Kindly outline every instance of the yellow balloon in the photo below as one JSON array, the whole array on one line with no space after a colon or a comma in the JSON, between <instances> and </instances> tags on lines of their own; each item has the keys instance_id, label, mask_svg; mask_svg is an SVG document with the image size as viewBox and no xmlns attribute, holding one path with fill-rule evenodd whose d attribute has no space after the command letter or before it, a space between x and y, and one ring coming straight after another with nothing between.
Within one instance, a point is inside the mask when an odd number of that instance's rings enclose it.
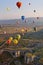
<instances>
[{"instance_id":1,"label":"yellow balloon","mask_svg":"<svg viewBox=\"0 0 43 65\"><path fill-rule=\"evenodd\" d=\"M8 11L12 10L11 9L7 7L6 10Z\"/></svg>"},{"instance_id":2,"label":"yellow balloon","mask_svg":"<svg viewBox=\"0 0 43 65\"><path fill-rule=\"evenodd\" d=\"M21 36L20 34L17 34L15 38L18 40L20 40Z\"/></svg>"},{"instance_id":3,"label":"yellow balloon","mask_svg":"<svg viewBox=\"0 0 43 65\"><path fill-rule=\"evenodd\" d=\"M16 39L14 39L13 42L14 44L18 44L18 40Z\"/></svg>"},{"instance_id":4,"label":"yellow balloon","mask_svg":"<svg viewBox=\"0 0 43 65\"><path fill-rule=\"evenodd\" d=\"M24 32L26 30L22 29L21 28L21 32Z\"/></svg>"},{"instance_id":5,"label":"yellow balloon","mask_svg":"<svg viewBox=\"0 0 43 65\"><path fill-rule=\"evenodd\" d=\"M8 38L12 41L13 39L13 37Z\"/></svg>"}]
</instances>

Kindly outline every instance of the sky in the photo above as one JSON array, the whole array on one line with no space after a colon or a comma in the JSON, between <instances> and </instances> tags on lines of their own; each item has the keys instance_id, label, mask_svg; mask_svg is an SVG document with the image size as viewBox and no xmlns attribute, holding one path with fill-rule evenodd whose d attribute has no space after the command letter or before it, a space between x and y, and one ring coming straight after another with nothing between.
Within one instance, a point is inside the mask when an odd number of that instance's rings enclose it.
<instances>
[{"instance_id":1,"label":"sky","mask_svg":"<svg viewBox=\"0 0 43 65\"><path fill-rule=\"evenodd\" d=\"M0 20L3 19L19 19L23 14L26 18L29 17L38 17L36 16L41 17L43 17L43 0L0 0ZM20 9L18 9L17 5L16 7L16 2L18 2L18 1L22 2L22 5ZM7 12L7 8L10 8L9 12L8 10ZM34 10L36 10L35 14L34 11ZM28 4L31 3L31 5Z\"/></svg>"}]
</instances>

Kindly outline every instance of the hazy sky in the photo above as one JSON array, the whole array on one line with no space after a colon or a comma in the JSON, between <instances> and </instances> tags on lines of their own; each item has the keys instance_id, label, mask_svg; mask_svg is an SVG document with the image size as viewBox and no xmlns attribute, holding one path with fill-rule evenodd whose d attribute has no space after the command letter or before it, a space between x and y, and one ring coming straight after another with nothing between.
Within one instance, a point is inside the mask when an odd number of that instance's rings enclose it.
<instances>
[{"instance_id":1,"label":"hazy sky","mask_svg":"<svg viewBox=\"0 0 43 65\"><path fill-rule=\"evenodd\" d=\"M23 15L26 17L35 17L40 16L38 17L43 17L43 0L0 0L0 19L12 19L19 18ZM17 2L20 1L22 2L22 7L19 9L17 8L16 3ZM10 11L7 11L6 8L10 8ZM36 10L36 13L32 12L35 10ZM31 3L30 7L29 4L29 3Z\"/></svg>"}]
</instances>

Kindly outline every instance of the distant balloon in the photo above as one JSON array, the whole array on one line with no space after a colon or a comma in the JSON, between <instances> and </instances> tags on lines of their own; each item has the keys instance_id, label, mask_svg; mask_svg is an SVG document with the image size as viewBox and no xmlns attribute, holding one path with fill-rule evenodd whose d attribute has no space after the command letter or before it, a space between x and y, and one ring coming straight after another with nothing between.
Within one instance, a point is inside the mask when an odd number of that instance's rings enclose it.
<instances>
[{"instance_id":1,"label":"distant balloon","mask_svg":"<svg viewBox=\"0 0 43 65\"><path fill-rule=\"evenodd\" d=\"M16 38L15 40L14 38L13 43L17 45L18 44L18 40Z\"/></svg>"},{"instance_id":2,"label":"distant balloon","mask_svg":"<svg viewBox=\"0 0 43 65\"><path fill-rule=\"evenodd\" d=\"M31 3L28 4L31 5Z\"/></svg>"},{"instance_id":3,"label":"distant balloon","mask_svg":"<svg viewBox=\"0 0 43 65\"><path fill-rule=\"evenodd\" d=\"M34 21L33 19L33 23L36 23Z\"/></svg>"},{"instance_id":4,"label":"distant balloon","mask_svg":"<svg viewBox=\"0 0 43 65\"><path fill-rule=\"evenodd\" d=\"M35 26L34 29L35 33L37 29L36 28Z\"/></svg>"},{"instance_id":5,"label":"distant balloon","mask_svg":"<svg viewBox=\"0 0 43 65\"><path fill-rule=\"evenodd\" d=\"M8 11L12 10L8 7L8 8L5 9Z\"/></svg>"},{"instance_id":6,"label":"distant balloon","mask_svg":"<svg viewBox=\"0 0 43 65\"><path fill-rule=\"evenodd\" d=\"M8 32L4 31L3 33L6 34Z\"/></svg>"},{"instance_id":7,"label":"distant balloon","mask_svg":"<svg viewBox=\"0 0 43 65\"><path fill-rule=\"evenodd\" d=\"M25 24L27 22L25 19Z\"/></svg>"},{"instance_id":8,"label":"distant balloon","mask_svg":"<svg viewBox=\"0 0 43 65\"><path fill-rule=\"evenodd\" d=\"M18 40L20 40L21 36L20 34L17 34L15 38Z\"/></svg>"},{"instance_id":9,"label":"distant balloon","mask_svg":"<svg viewBox=\"0 0 43 65\"><path fill-rule=\"evenodd\" d=\"M16 4L16 5L19 9L22 5L22 2L19 2L19 0Z\"/></svg>"},{"instance_id":10,"label":"distant balloon","mask_svg":"<svg viewBox=\"0 0 43 65\"><path fill-rule=\"evenodd\" d=\"M27 32L29 30L26 29L25 31Z\"/></svg>"},{"instance_id":11,"label":"distant balloon","mask_svg":"<svg viewBox=\"0 0 43 65\"><path fill-rule=\"evenodd\" d=\"M34 10L34 14L36 11L37 10Z\"/></svg>"},{"instance_id":12,"label":"distant balloon","mask_svg":"<svg viewBox=\"0 0 43 65\"><path fill-rule=\"evenodd\" d=\"M25 16L21 16L21 19L24 20L25 20Z\"/></svg>"},{"instance_id":13,"label":"distant balloon","mask_svg":"<svg viewBox=\"0 0 43 65\"><path fill-rule=\"evenodd\" d=\"M10 38L8 39L12 41L13 39L13 37L8 37Z\"/></svg>"},{"instance_id":14,"label":"distant balloon","mask_svg":"<svg viewBox=\"0 0 43 65\"><path fill-rule=\"evenodd\" d=\"M39 17L36 18L39 19Z\"/></svg>"},{"instance_id":15,"label":"distant balloon","mask_svg":"<svg viewBox=\"0 0 43 65\"><path fill-rule=\"evenodd\" d=\"M21 32L24 32L26 30L22 29L21 28Z\"/></svg>"},{"instance_id":16,"label":"distant balloon","mask_svg":"<svg viewBox=\"0 0 43 65\"><path fill-rule=\"evenodd\" d=\"M7 40L6 43L6 44L10 45L11 44L11 40Z\"/></svg>"},{"instance_id":17,"label":"distant balloon","mask_svg":"<svg viewBox=\"0 0 43 65\"><path fill-rule=\"evenodd\" d=\"M19 21L17 21L17 24L19 24Z\"/></svg>"}]
</instances>

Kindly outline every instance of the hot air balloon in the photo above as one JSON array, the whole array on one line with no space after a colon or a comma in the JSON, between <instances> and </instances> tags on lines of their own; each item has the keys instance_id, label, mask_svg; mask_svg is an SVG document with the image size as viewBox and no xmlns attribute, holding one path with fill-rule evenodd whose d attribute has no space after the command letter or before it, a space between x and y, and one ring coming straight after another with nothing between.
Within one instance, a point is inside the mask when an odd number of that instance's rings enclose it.
<instances>
[{"instance_id":1,"label":"hot air balloon","mask_svg":"<svg viewBox=\"0 0 43 65\"><path fill-rule=\"evenodd\" d=\"M8 7L5 9L8 11L12 10Z\"/></svg>"},{"instance_id":2,"label":"hot air balloon","mask_svg":"<svg viewBox=\"0 0 43 65\"><path fill-rule=\"evenodd\" d=\"M39 17L36 18L39 19Z\"/></svg>"},{"instance_id":3,"label":"hot air balloon","mask_svg":"<svg viewBox=\"0 0 43 65\"><path fill-rule=\"evenodd\" d=\"M34 10L34 14L36 11L37 10Z\"/></svg>"},{"instance_id":4,"label":"hot air balloon","mask_svg":"<svg viewBox=\"0 0 43 65\"><path fill-rule=\"evenodd\" d=\"M8 37L10 38L8 39L12 41L13 39L13 37Z\"/></svg>"},{"instance_id":5,"label":"hot air balloon","mask_svg":"<svg viewBox=\"0 0 43 65\"><path fill-rule=\"evenodd\" d=\"M25 19L25 24L27 22Z\"/></svg>"},{"instance_id":6,"label":"hot air balloon","mask_svg":"<svg viewBox=\"0 0 43 65\"><path fill-rule=\"evenodd\" d=\"M34 29L35 33L37 29L36 28L35 26Z\"/></svg>"},{"instance_id":7,"label":"hot air balloon","mask_svg":"<svg viewBox=\"0 0 43 65\"><path fill-rule=\"evenodd\" d=\"M33 23L36 23L34 21L33 19Z\"/></svg>"},{"instance_id":8,"label":"hot air balloon","mask_svg":"<svg viewBox=\"0 0 43 65\"><path fill-rule=\"evenodd\" d=\"M10 45L11 44L11 40L8 39L6 42L6 44Z\"/></svg>"},{"instance_id":9,"label":"hot air balloon","mask_svg":"<svg viewBox=\"0 0 43 65\"><path fill-rule=\"evenodd\" d=\"M29 30L26 29L25 31L27 32Z\"/></svg>"},{"instance_id":10,"label":"hot air balloon","mask_svg":"<svg viewBox=\"0 0 43 65\"><path fill-rule=\"evenodd\" d=\"M18 40L20 40L21 36L20 34L17 34L15 38Z\"/></svg>"},{"instance_id":11,"label":"hot air balloon","mask_svg":"<svg viewBox=\"0 0 43 65\"><path fill-rule=\"evenodd\" d=\"M22 3L18 1L16 4L16 5L19 9L22 5Z\"/></svg>"},{"instance_id":12,"label":"hot air balloon","mask_svg":"<svg viewBox=\"0 0 43 65\"><path fill-rule=\"evenodd\" d=\"M24 32L26 30L22 29L21 28L21 32Z\"/></svg>"},{"instance_id":13,"label":"hot air balloon","mask_svg":"<svg viewBox=\"0 0 43 65\"><path fill-rule=\"evenodd\" d=\"M6 34L8 32L4 31L3 33Z\"/></svg>"},{"instance_id":14,"label":"hot air balloon","mask_svg":"<svg viewBox=\"0 0 43 65\"><path fill-rule=\"evenodd\" d=\"M16 24L19 24L19 22L18 20Z\"/></svg>"},{"instance_id":15,"label":"hot air balloon","mask_svg":"<svg viewBox=\"0 0 43 65\"><path fill-rule=\"evenodd\" d=\"M31 3L28 4L31 5Z\"/></svg>"},{"instance_id":16,"label":"hot air balloon","mask_svg":"<svg viewBox=\"0 0 43 65\"><path fill-rule=\"evenodd\" d=\"M18 44L18 40L16 38L15 40L14 38L13 43L17 45Z\"/></svg>"},{"instance_id":17,"label":"hot air balloon","mask_svg":"<svg viewBox=\"0 0 43 65\"><path fill-rule=\"evenodd\" d=\"M25 20L25 16L21 16L21 19L24 20Z\"/></svg>"}]
</instances>

